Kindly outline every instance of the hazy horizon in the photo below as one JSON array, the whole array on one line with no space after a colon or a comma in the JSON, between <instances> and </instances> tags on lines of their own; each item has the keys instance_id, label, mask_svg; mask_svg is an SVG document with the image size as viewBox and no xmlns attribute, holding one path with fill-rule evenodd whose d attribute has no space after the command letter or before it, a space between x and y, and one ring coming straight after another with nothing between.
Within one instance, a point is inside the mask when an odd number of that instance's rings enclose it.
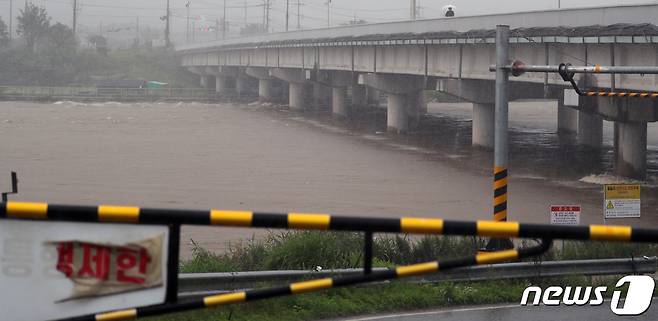
<instances>
[{"instance_id":1,"label":"hazy horizon","mask_svg":"<svg viewBox=\"0 0 658 321\"><path fill-rule=\"evenodd\" d=\"M99 0L77 0L79 9L78 14L78 29L81 35L102 33L126 38L136 35L138 25L142 34L151 28L153 33L160 32L165 27L161 17L165 14L166 0L145 0L138 2L126 0L105 1ZM457 16L526 11L556 9L559 3L564 8L658 3L658 1L639 0L635 1L596 0L589 1L575 0L537 0L533 1L511 0L499 1L481 0L437 1L417 0L420 20L442 17L442 7L449 4L455 5ZM331 0L330 9L330 24L334 26L348 23L353 20L364 20L369 23L405 20L409 19L409 0L392 1L372 0ZM289 0L289 30L297 30L299 22L301 29L327 27L327 8L325 0ZM193 24L201 30L196 31L197 40L213 39L217 34L212 29L222 17L224 1L218 0L190 0L189 13ZM263 23L264 0L226 0L226 14L229 27L229 34L235 33L247 24ZM46 8L54 23L59 22L71 26L72 22L73 0L35 0L30 2ZM185 38L187 10L185 5L189 0L170 0L172 38L180 40ZM286 0L271 0L270 19L270 32L285 31L285 14ZM10 0L0 0L0 17L9 25L9 14ZM15 34L16 18L25 1L13 0L13 29Z\"/></svg>"}]
</instances>

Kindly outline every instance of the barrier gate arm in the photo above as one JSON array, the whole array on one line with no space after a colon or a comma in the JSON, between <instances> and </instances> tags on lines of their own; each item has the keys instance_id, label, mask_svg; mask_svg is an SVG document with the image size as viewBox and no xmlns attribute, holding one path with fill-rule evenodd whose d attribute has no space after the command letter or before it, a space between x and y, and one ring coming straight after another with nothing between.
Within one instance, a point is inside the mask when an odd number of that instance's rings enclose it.
<instances>
[{"instance_id":1,"label":"barrier gate arm","mask_svg":"<svg viewBox=\"0 0 658 321\"><path fill-rule=\"evenodd\" d=\"M326 289L413 276L417 275L426 274L468 266L497 263L506 261L522 259L543 254L550 249L553 240L545 239L540 241L539 245L525 248L485 253L456 259L435 261L398 267L383 271L377 271L362 275L328 278L292 283L286 286L258 289L207 296L193 301L164 305L159 305L127 309L72 318L62 319L57 321L112 321L127 320L170 313L213 307L235 303L252 301L290 295L321 291Z\"/></svg>"},{"instance_id":2,"label":"barrier gate arm","mask_svg":"<svg viewBox=\"0 0 658 321\"><path fill-rule=\"evenodd\" d=\"M531 238L543 240L539 246L519 249L485 253L454 260L438 261L399 267L390 270L370 272L365 267L363 275L330 278L294 283L287 286L208 296L200 300L180 303L174 302L91 315L65 320L90 320L105 321L128 320L143 316L196 309L226 304L322 290L329 288L397 278L429 273L478 264L487 264L520 259L541 254L548 250L553 239L562 239L658 243L658 229L635 228L628 226L591 225L587 226L557 226L541 224L526 224L515 222L475 221L454 221L431 218L404 217L400 218L380 218L333 216L326 214L300 213L273 213L246 211L158 209L108 205L90 206L65 205L8 201L0 204L0 219L45 220L83 222L140 224L178 226L183 224L196 225L273 228L308 230L363 231L368 235L377 232L390 232L420 234Z\"/></svg>"},{"instance_id":3,"label":"barrier gate arm","mask_svg":"<svg viewBox=\"0 0 658 321\"><path fill-rule=\"evenodd\" d=\"M0 218L85 222L146 224L155 225L201 225L309 230L357 231L376 232L495 237L611 241L658 243L658 229L636 228L629 226L602 225L560 226L544 224L529 224L516 222L474 221L457 221L432 218L403 217L399 218L383 218L340 216L325 214L301 213L275 213L244 211L161 209L106 205L94 206L62 205L43 203L32 203L10 201L6 203L0 203Z\"/></svg>"},{"instance_id":4,"label":"barrier gate arm","mask_svg":"<svg viewBox=\"0 0 658 321\"><path fill-rule=\"evenodd\" d=\"M574 80L575 73L596 74L658 74L658 67L654 66L603 66L599 65L589 66L576 66L566 63L562 63L558 65L527 65L523 62L519 60L515 60L509 65L502 68L509 70L512 75L516 77L520 76L527 72L533 72L558 73L564 81L569 82L575 91L580 96L618 97L645 98L658 98L658 92L640 92L618 91L604 91L587 89L582 91ZM490 65L489 71L496 71L496 65Z\"/></svg>"}]
</instances>

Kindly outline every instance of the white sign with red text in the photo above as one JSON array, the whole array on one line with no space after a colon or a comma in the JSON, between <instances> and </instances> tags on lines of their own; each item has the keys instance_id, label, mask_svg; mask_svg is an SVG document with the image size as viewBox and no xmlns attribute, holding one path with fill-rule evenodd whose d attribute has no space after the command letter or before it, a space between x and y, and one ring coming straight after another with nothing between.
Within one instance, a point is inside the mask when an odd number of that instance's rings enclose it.
<instances>
[{"instance_id":1,"label":"white sign with red text","mask_svg":"<svg viewBox=\"0 0 658 321\"><path fill-rule=\"evenodd\" d=\"M551 215L550 224L557 225L579 225L580 223L581 205L550 205L550 211Z\"/></svg>"},{"instance_id":2,"label":"white sign with red text","mask_svg":"<svg viewBox=\"0 0 658 321\"><path fill-rule=\"evenodd\" d=\"M20 321L58 319L97 313L104 311L164 303L166 294L167 253L169 232L167 226L157 226L9 220L3 219L0 223L0 305L12 309L2 309L1 319Z\"/></svg>"}]
</instances>

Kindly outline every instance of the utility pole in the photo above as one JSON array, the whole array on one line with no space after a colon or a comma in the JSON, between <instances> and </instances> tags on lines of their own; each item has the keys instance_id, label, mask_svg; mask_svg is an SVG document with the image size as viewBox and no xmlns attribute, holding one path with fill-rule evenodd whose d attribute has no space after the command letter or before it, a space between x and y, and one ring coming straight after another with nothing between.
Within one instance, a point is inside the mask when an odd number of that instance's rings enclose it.
<instances>
[{"instance_id":1,"label":"utility pole","mask_svg":"<svg viewBox=\"0 0 658 321\"><path fill-rule=\"evenodd\" d=\"M13 38L13 31L12 27L13 21L13 0L10 0L10 4L9 21L9 36L10 42Z\"/></svg>"},{"instance_id":2,"label":"utility pole","mask_svg":"<svg viewBox=\"0 0 658 321\"><path fill-rule=\"evenodd\" d=\"M416 0L410 0L410 20L416 20L417 15L416 12L417 7L416 6Z\"/></svg>"},{"instance_id":3,"label":"utility pole","mask_svg":"<svg viewBox=\"0 0 658 321\"><path fill-rule=\"evenodd\" d=\"M297 0L297 29L300 30L301 30L301 0Z\"/></svg>"},{"instance_id":4,"label":"utility pole","mask_svg":"<svg viewBox=\"0 0 658 321\"><path fill-rule=\"evenodd\" d=\"M188 0L186 3L186 25L186 43L189 43L190 31L190 20L189 13L190 1Z\"/></svg>"},{"instance_id":5,"label":"utility pole","mask_svg":"<svg viewBox=\"0 0 658 321\"><path fill-rule=\"evenodd\" d=\"M77 16L77 0L73 0L73 15L72 30L74 38L76 37Z\"/></svg>"},{"instance_id":6,"label":"utility pole","mask_svg":"<svg viewBox=\"0 0 658 321\"><path fill-rule=\"evenodd\" d=\"M505 25L498 25L496 31L496 75L495 82L494 153L493 216L493 220L497 222L507 222L508 161L508 116L509 70L505 68L509 63L509 26ZM491 238L485 248L486 251L496 251L509 249L515 247L509 238Z\"/></svg>"},{"instance_id":7,"label":"utility pole","mask_svg":"<svg viewBox=\"0 0 658 321\"><path fill-rule=\"evenodd\" d=\"M289 0L286 0L286 7L285 18L286 22L285 25L285 30L286 32L289 31Z\"/></svg>"},{"instance_id":8,"label":"utility pole","mask_svg":"<svg viewBox=\"0 0 658 321\"><path fill-rule=\"evenodd\" d=\"M139 33L139 16L137 16L136 19L136 40L137 46L139 46L139 42L140 38Z\"/></svg>"},{"instance_id":9,"label":"utility pole","mask_svg":"<svg viewBox=\"0 0 658 321\"><path fill-rule=\"evenodd\" d=\"M215 31L215 39L217 40L219 37L219 20L220 19L216 18Z\"/></svg>"},{"instance_id":10,"label":"utility pole","mask_svg":"<svg viewBox=\"0 0 658 321\"><path fill-rule=\"evenodd\" d=\"M166 22L165 29L165 48L169 48L171 44L170 39L170 0L167 0L166 6L166 10L165 21Z\"/></svg>"},{"instance_id":11,"label":"utility pole","mask_svg":"<svg viewBox=\"0 0 658 321\"><path fill-rule=\"evenodd\" d=\"M561 0L558 0L558 9L562 8L561 7Z\"/></svg>"},{"instance_id":12,"label":"utility pole","mask_svg":"<svg viewBox=\"0 0 658 321\"><path fill-rule=\"evenodd\" d=\"M226 0L224 0L223 3L223 17L222 34L222 39L225 39L226 37L227 22L226 19Z\"/></svg>"},{"instance_id":13,"label":"utility pole","mask_svg":"<svg viewBox=\"0 0 658 321\"><path fill-rule=\"evenodd\" d=\"M327 4L326 2L327 8L327 27L330 27L330 6L331 0L327 0Z\"/></svg>"},{"instance_id":14,"label":"utility pole","mask_svg":"<svg viewBox=\"0 0 658 321\"><path fill-rule=\"evenodd\" d=\"M270 20L269 16L270 8L270 0L266 0L266 23L265 25L266 29L266 33L269 33L269 26Z\"/></svg>"},{"instance_id":15,"label":"utility pole","mask_svg":"<svg viewBox=\"0 0 658 321\"><path fill-rule=\"evenodd\" d=\"M244 26L246 30L248 23L248 12L247 1L245 0L244 3Z\"/></svg>"}]
</instances>

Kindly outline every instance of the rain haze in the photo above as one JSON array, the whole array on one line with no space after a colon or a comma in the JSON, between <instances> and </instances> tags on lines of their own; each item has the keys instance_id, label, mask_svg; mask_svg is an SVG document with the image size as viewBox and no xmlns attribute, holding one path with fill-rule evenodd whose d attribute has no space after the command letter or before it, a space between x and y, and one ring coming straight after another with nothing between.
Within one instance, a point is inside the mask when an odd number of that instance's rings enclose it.
<instances>
[{"instance_id":1,"label":"rain haze","mask_svg":"<svg viewBox=\"0 0 658 321\"><path fill-rule=\"evenodd\" d=\"M132 39L137 32L143 33L142 37L152 38L165 27L161 17L165 14L166 0L146 0L137 2L126 0L107 1L77 0L79 32L84 35L103 34L108 37ZM224 16L224 3L226 3L226 19L229 37L238 37L241 29L250 24L262 24L264 14L265 0L229 0L225 1L199 0L171 0L171 37L177 43L183 43L186 38L186 21L190 18L190 33L194 32L194 39L199 41L216 39L219 35L214 31ZM443 7L447 5L455 5L457 16L490 14L562 8L590 7L655 3L655 1L626 1L604 0L581 1L577 0L507 0L499 1L477 0L441 1L417 0L418 19L429 19L443 17ZM377 0L333 0L329 5L329 25L334 26L350 24L354 21L372 23L377 23L404 20L408 19L410 14L409 1ZM289 6L289 30L327 27L327 0L270 0L270 32L285 31L285 20L286 2ZM73 0L36 0L31 2L46 8L55 22L71 25L73 13ZM13 1L13 16L15 20L24 2L17 0L0 0L2 7L0 14L4 21L8 21L10 1Z\"/></svg>"},{"instance_id":2,"label":"rain haze","mask_svg":"<svg viewBox=\"0 0 658 321\"><path fill-rule=\"evenodd\" d=\"M148 316L151 321L401 320L602 321L636 313L634 320L658 320L658 304L652 304L658 263L658 1L568 0L140 0L0 0L0 315L0 321L126 320ZM242 301L267 300L274 300L203 309ZM595 305L603 292L606 302Z\"/></svg>"}]
</instances>

